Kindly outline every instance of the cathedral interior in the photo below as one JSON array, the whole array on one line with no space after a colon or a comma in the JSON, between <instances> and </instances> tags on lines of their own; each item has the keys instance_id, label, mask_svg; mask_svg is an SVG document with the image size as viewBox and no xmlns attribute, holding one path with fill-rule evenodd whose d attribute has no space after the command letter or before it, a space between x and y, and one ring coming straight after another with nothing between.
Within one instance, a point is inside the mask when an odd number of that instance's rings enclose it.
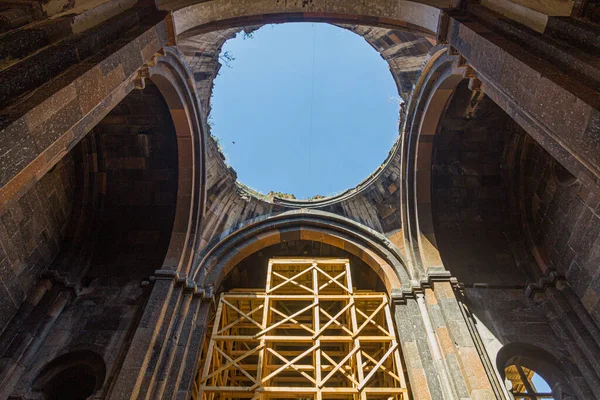
<instances>
[{"instance_id":1,"label":"cathedral interior","mask_svg":"<svg viewBox=\"0 0 600 400\"><path fill-rule=\"evenodd\" d=\"M379 400L600 399L600 2L589 0L0 0L0 399L38 399L228 399ZM238 33L290 22L331 23L362 37L387 62L402 101L398 138L384 163L356 187L334 196L305 200L258 195L239 182L211 137L207 118L222 45Z\"/></svg>"}]
</instances>

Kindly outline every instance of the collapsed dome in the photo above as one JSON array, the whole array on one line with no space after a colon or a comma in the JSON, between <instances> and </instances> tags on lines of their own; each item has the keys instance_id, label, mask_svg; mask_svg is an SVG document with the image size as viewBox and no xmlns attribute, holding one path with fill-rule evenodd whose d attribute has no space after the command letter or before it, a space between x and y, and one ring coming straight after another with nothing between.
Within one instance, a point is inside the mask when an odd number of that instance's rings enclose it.
<instances>
[{"instance_id":1,"label":"collapsed dome","mask_svg":"<svg viewBox=\"0 0 600 400\"><path fill-rule=\"evenodd\" d=\"M417 72L431 44L422 36L387 29L356 26L337 27L325 24L294 23L257 28L233 29L196 36L179 45L188 56L193 69L202 102L210 111L208 122L217 150L225 155L224 169L230 164L235 171L233 177L258 192L284 198L317 199L343 192L369 177L385 160L398 136L399 106L407 97ZM208 70L216 57L215 74L211 75ZM220 158L216 150L214 158ZM373 50L380 52L381 59Z\"/></svg>"}]
</instances>

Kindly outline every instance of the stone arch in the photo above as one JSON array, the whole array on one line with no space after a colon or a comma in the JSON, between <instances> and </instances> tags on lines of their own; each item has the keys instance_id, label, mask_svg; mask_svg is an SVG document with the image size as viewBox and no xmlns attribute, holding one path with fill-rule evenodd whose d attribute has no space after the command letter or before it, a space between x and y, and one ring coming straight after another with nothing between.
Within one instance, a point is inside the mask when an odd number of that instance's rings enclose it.
<instances>
[{"instance_id":1,"label":"stone arch","mask_svg":"<svg viewBox=\"0 0 600 400\"><path fill-rule=\"evenodd\" d=\"M122 99L106 106L107 115L74 149L78 166L77 175L81 193L77 193L78 210L73 214L71 231L63 251L53 264L56 270L51 270L36 285L45 289L31 307L41 315L58 297L60 306L55 309L51 323L39 319L49 327L31 343L21 344L28 353L17 361L26 366L42 365L50 358L65 351L65 343L54 346L44 355L36 351L55 331L54 319L60 317L70 338L76 336L79 349L95 344L93 334L82 334L101 330L107 339L98 349L101 355L108 352L116 356L106 360L106 368L114 373L127 359L127 349L140 326L147 299L155 294L139 284L158 269L189 271L204 210L205 186L204 150L205 136L201 110L190 74L177 48L166 48L139 72L137 79L128 86ZM15 382L33 382L33 370L9 370ZM88 311L89 298L95 296L101 291L93 311ZM124 165L131 154L141 165ZM105 293L127 293L127 297L112 296ZM11 332L0 340L14 340ZM102 139L112 136L104 149ZM107 173L109 160L115 168ZM71 291L61 290L61 285L68 285ZM143 117L148 122L130 122ZM141 181L142 192L134 185ZM151 174L151 181L143 180Z\"/></svg>"},{"instance_id":2,"label":"stone arch","mask_svg":"<svg viewBox=\"0 0 600 400\"><path fill-rule=\"evenodd\" d=\"M129 116L122 116L119 108L123 106L141 108L144 101L149 102L146 107L155 107L157 100L160 104L160 109L153 108L148 114L160 111L170 129L159 129L169 141L169 148L174 156L160 166L163 177L157 178L158 184L167 180L175 182L176 187L170 190L168 200L157 200L155 204L166 204L173 209L173 218L164 229L166 233L161 242L165 244L165 251L157 261L156 265L172 269L182 268L185 272L191 264L193 236L198 230L204 209L205 189L205 174L204 159L205 131L202 120L203 113L195 92L193 78L178 49L174 47L166 47L138 72L138 77L120 102L107 107L107 114L71 151L78 167L75 172L76 178L75 206L71 218L65 255L57 259L55 267L60 271L78 274L80 265L71 261L80 254L85 243L95 241L105 232L97 233L109 224L103 223L102 218L118 218L118 214L104 212L107 205L124 203L129 204L130 199L139 195L123 189L123 182L132 185L131 176L119 175L116 179L109 175L109 169L119 169L118 164L126 162L116 158L123 155L116 151L112 161L103 145L105 133L133 132ZM144 121L137 111L131 118L142 119L140 123L147 130L152 124ZM148 150L147 160L155 158L159 152ZM113 147L129 146L128 142L109 143ZM136 104L126 104L130 98L137 98ZM127 150L135 156L140 149ZM144 273L148 277L157 266ZM111 189L112 181L122 181L117 184ZM124 168L141 169L139 165ZM143 168L151 168L145 161ZM151 198L144 192L145 199Z\"/></svg>"},{"instance_id":3,"label":"stone arch","mask_svg":"<svg viewBox=\"0 0 600 400\"><path fill-rule=\"evenodd\" d=\"M557 400L568 399L575 393L571 387L567 371L575 366L567 360L559 360L553 354L542 348L526 343L510 343L501 348L498 352L496 358L496 366L502 379L505 379L505 368L518 360L521 365L536 372L549 384Z\"/></svg>"},{"instance_id":4,"label":"stone arch","mask_svg":"<svg viewBox=\"0 0 600 400\"><path fill-rule=\"evenodd\" d=\"M194 247L194 234L199 231L205 206L206 191L205 160L204 150L206 141L206 129L204 125L204 113L196 95L193 76L184 61L181 53L176 47L166 47L153 61L142 74L158 87L167 104L174 124L177 137L178 161L178 186L175 219L166 258L161 269L188 272L193 261Z\"/></svg>"},{"instance_id":5,"label":"stone arch","mask_svg":"<svg viewBox=\"0 0 600 400\"><path fill-rule=\"evenodd\" d=\"M360 258L375 271L384 284L389 295L406 290L410 290L410 279L406 270L406 263L402 256L386 238L374 231L348 219L325 212L309 210L287 212L248 222L234 230L222 234L219 241L207 251L194 274L194 280L199 286L216 288L238 262L255 252L261 249L285 240L301 239L322 242L342 249Z\"/></svg>"},{"instance_id":6,"label":"stone arch","mask_svg":"<svg viewBox=\"0 0 600 400\"><path fill-rule=\"evenodd\" d=\"M459 83L465 79L463 75L464 68L458 68L458 56L449 55L447 47L439 46L431 50L426 64L417 81L408 106L404 129L405 135L402 145L402 165L405 187L402 201L404 205L403 216L403 223L406 233L405 238L412 262L424 272L440 270L444 270L439 254L433 229L433 219L431 207L431 176L432 140L438 129L439 123L445 109Z\"/></svg>"},{"instance_id":7,"label":"stone arch","mask_svg":"<svg viewBox=\"0 0 600 400\"><path fill-rule=\"evenodd\" d=\"M150 248L157 248L160 242L160 252L155 253L148 268L139 271L140 277L148 277L153 271L165 267L175 269L181 266L185 270L191 262L193 235L198 230L204 207L204 130L202 126L202 110L197 100L191 75L177 48L165 48L142 67L122 100L108 108L108 113L74 149L81 167L78 176L81 194L75 197L83 204L74 216L72 223L73 241L97 241L99 246L131 242L121 249L129 255L123 259L133 259L134 247L143 243ZM80 252L80 245L72 246L74 254L59 260L62 269L78 273L78 265L70 260ZM101 275L107 263L93 255L93 263L99 266L83 279L88 282ZM137 243L131 233L136 230L149 231L148 237ZM129 232L122 227L115 229L117 220L123 225L123 216L127 216ZM103 247L102 254L121 252L117 248ZM155 224L146 223L149 213L157 216ZM151 238L158 233L161 239Z\"/></svg>"},{"instance_id":8,"label":"stone arch","mask_svg":"<svg viewBox=\"0 0 600 400\"><path fill-rule=\"evenodd\" d=\"M95 352L87 350L80 350L64 354L52 360L41 369L32 383L33 390L37 392L41 392L44 398L52 400L61 398L61 396L65 396L65 391L72 390L76 392L68 392L77 398L81 398L76 395L89 396L95 393L102 388L106 375L106 367L103 358ZM78 385L72 385L76 379Z\"/></svg>"},{"instance_id":9,"label":"stone arch","mask_svg":"<svg viewBox=\"0 0 600 400\"><path fill-rule=\"evenodd\" d=\"M208 4L203 2L196 4L192 1L181 1L165 0L158 3L160 9L176 10L173 15L175 30L179 38L184 38L208 31L233 27L271 23L294 22L331 22L394 27L433 36L437 33L442 8L456 6L451 2L434 2L430 5L418 2L387 0L382 1L377 4L356 2L351 0L333 1L328 0L287 2L266 2L257 6L255 2L231 2L221 1Z\"/></svg>"},{"instance_id":10,"label":"stone arch","mask_svg":"<svg viewBox=\"0 0 600 400\"><path fill-rule=\"evenodd\" d=\"M425 274L438 273L447 269L460 279L468 278L468 283L482 278L472 272L485 263L502 266L507 278L511 275L514 282L522 282L526 274L536 276L538 268L531 264L530 257L524 252L521 216L515 205L518 200L510 189L522 181L513 171L511 165L512 138L526 133L513 118L482 89L472 70L464 64L461 56L451 54L441 46L430 51L430 57L415 87L408 110L403 147L403 174L406 183L403 201L407 248L415 266ZM457 267L458 254L452 249L457 248L458 236L448 241L448 229L438 229L454 223L467 242L459 243L477 251L459 262L471 272ZM440 190L450 192L460 190L469 193L461 197L457 196L456 202L464 201L469 203L450 210L448 199L440 200ZM493 199L498 202L503 217L491 213ZM486 228L494 218L504 221L491 229ZM489 257L484 262L485 252L496 255L494 261ZM441 183L444 179L453 181L448 184ZM431 190L437 190L435 197ZM505 191L499 192L500 185Z\"/></svg>"}]
</instances>

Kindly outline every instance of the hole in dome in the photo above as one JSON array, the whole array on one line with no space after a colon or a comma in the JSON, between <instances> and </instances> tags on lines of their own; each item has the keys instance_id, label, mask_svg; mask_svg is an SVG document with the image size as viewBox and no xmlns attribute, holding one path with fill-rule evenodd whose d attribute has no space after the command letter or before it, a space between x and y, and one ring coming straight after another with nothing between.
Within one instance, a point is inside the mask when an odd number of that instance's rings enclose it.
<instances>
[{"instance_id":1,"label":"hole in dome","mask_svg":"<svg viewBox=\"0 0 600 400\"><path fill-rule=\"evenodd\" d=\"M364 38L346 29L328 24L310 23L289 23L265 26L249 34L242 32L224 44L219 57L222 66L215 81L208 123L227 164L236 170L238 181L258 192L285 198L313 200L338 194L356 186L372 174L386 159L398 136L399 106L402 102L388 63Z\"/></svg>"}]
</instances>

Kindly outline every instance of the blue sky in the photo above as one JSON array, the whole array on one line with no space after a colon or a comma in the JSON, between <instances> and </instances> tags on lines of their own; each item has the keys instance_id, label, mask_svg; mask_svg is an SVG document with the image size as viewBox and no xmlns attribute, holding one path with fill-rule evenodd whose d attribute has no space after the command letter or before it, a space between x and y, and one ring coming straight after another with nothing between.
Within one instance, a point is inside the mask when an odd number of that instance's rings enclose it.
<instances>
[{"instance_id":1,"label":"blue sky","mask_svg":"<svg viewBox=\"0 0 600 400\"><path fill-rule=\"evenodd\" d=\"M532 378L532 382L537 393L551 393L552 391L550 387L546 381L538 374L536 373L535 372Z\"/></svg>"},{"instance_id":2,"label":"blue sky","mask_svg":"<svg viewBox=\"0 0 600 400\"><path fill-rule=\"evenodd\" d=\"M222 68L215 82L210 118L213 134L217 137L228 162L236 171L241 182L265 194L272 190L287 193L293 193L298 199L321 195L332 195L357 185L370 174L384 161L398 134L398 122L399 96L387 63L363 38L349 31L326 24L293 23L265 26L252 34L252 38L246 38L241 34L225 43L221 54L226 53L235 58Z\"/></svg>"}]
</instances>

